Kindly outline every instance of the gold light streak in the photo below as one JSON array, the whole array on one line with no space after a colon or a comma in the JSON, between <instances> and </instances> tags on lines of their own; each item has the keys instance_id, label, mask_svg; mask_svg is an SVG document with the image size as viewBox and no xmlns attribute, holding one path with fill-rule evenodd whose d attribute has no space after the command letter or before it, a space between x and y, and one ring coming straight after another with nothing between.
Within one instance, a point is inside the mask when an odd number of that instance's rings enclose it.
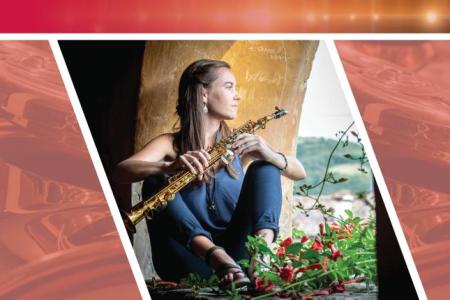
<instances>
[{"instance_id":1,"label":"gold light streak","mask_svg":"<svg viewBox=\"0 0 450 300\"><path fill-rule=\"evenodd\" d=\"M382 19L385 20L392 20L407 21L418 20L416 21L424 20L430 23L435 23L441 20L450 20L450 15L439 15L434 11L428 11L423 14L323 14L322 17L323 20L339 20L362 21L367 20L378 21ZM306 16L309 21L316 21L316 15L310 14Z\"/></svg>"},{"instance_id":2,"label":"gold light streak","mask_svg":"<svg viewBox=\"0 0 450 300\"><path fill-rule=\"evenodd\" d=\"M283 21L283 25L276 27L283 31L298 30L308 32L344 32L348 31L355 32L399 32L403 31L410 32L444 32L446 28L450 28L450 1L447 5L438 0L420 1L414 1L398 0L394 2L374 0L367 1L357 0L349 1L354 5L339 5L332 1L326 0L321 1L303 0L294 1L286 0L289 4L277 10L275 5L269 9L270 21L269 23L267 15L255 14L254 9L246 16L236 17L236 13L231 13L224 18L232 20L234 25L241 22L243 27L250 19L251 25L259 24L265 26Z\"/></svg>"},{"instance_id":3,"label":"gold light streak","mask_svg":"<svg viewBox=\"0 0 450 300\"><path fill-rule=\"evenodd\" d=\"M436 13L433 11L428 11L426 14L426 19L429 23L433 23L437 21L438 17Z\"/></svg>"}]
</instances>

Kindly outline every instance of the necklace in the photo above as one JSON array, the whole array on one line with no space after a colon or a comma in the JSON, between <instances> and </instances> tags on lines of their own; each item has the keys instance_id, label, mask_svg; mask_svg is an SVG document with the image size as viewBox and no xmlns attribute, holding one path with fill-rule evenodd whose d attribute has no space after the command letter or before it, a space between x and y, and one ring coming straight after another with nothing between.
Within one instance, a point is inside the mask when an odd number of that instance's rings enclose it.
<instances>
[{"instance_id":1,"label":"necklace","mask_svg":"<svg viewBox=\"0 0 450 300\"><path fill-rule=\"evenodd\" d=\"M215 201L214 195L215 197L215 186L216 188L215 180L215 173L213 170L213 174L211 178L209 183L206 183L206 188L207 200L208 210L211 212L215 212L216 208Z\"/></svg>"},{"instance_id":2,"label":"necklace","mask_svg":"<svg viewBox=\"0 0 450 300\"><path fill-rule=\"evenodd\" d=\"M212 168L212 175L210 179L209 183L206 183L207 204L208 210L209 212L214 213L215 213L216 209L215 196L215 189L216 185L215 174L214 168ZM216 133L215 139L215 143L219 143L221 136L220 131L221 133L221 125Z\"/></svg>"}]
</instances>

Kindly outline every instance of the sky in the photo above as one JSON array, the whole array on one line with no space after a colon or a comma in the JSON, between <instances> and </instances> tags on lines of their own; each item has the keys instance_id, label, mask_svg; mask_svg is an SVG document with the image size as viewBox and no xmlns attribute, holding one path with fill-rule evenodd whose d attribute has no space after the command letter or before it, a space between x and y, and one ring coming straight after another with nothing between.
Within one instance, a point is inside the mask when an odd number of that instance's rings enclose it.
<instances>
[{"instance_id":1,"label":"sky","mask_svg":"<svg viewBox=\"0 0 450 300\"><path fill-rule=\"evenodd\" d=\"M301 116L299 131L298 135L302 137L317 137L336 138L335 134L339 131L345 129L353 120L333 65L325 43L321 41L315 56L311 73L308 83Z\"/></svg>"}]
</instances>

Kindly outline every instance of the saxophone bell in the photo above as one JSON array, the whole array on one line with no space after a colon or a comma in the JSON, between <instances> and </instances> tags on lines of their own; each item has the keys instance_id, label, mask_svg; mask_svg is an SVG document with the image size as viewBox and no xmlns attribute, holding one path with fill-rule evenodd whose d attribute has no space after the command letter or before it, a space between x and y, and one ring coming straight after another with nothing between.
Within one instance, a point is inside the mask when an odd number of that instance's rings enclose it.
<instances>
[{"instance_id":1,"label":"saxophone bell","mask_svg":"<svg viewBox=\"0 0 450 300\"><path fill-rule=\"evenodd\" d=\"M126 228L128 232L133 234L136 233L136 229L135 225L132 220L132 216L128 213L126 211L120 210L120 213L122 217L122 219Z\"/></svg>"}]
</instances>

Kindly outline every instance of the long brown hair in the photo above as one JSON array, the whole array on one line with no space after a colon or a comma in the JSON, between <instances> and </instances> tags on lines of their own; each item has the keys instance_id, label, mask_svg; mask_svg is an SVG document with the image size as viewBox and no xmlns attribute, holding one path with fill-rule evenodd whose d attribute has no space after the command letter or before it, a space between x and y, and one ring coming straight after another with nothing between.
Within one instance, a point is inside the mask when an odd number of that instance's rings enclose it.
<instances>
[{"instance_id":1,"label":"long brown hair","mask_svg":"<svg viewBox=\"0 0 450 300\"><path fill-rule=\"evenodd\" d=\"M214 81L218 78L217 70L220 68L226 68L231 69L230 65L224 61L205 59L200 59L190 64L183 72L179 82L178 97L176 111L179 117L179 130L175 135L174 145L178 155L194 150L205 149L205 136L203 118L203 108L204 104L202 98L202 88L206 88ZM227 124L222 120L220 125L218 134L222 138L230 135L231 131ZM237 178L237 173L230 164L226 166L227 171L233 178ZM205 180L209 182L209 176L205 176Z\"/></svg>"}]
</instances>

